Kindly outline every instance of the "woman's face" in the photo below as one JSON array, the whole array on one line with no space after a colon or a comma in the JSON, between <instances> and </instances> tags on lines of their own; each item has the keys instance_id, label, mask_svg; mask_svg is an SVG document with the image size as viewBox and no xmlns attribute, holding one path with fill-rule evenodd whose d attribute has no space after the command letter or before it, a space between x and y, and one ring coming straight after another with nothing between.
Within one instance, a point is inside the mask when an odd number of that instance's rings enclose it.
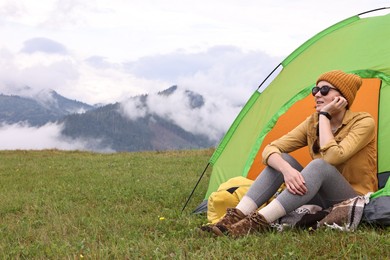
<instances>
[{"instance_id":1,"label":"woman's face","mask_svg":"<svg viewBox=\"0 0 390 260\"><path fill-rule=\"evenodd\" d=\"M318 88L314 88L314 91L319 91L316 93L312 92L314 96L315 100L315 108L317 112L321 111L322 108L331 102L337 97L342 96L340 92L331 84L325 81L319 81L317 85ZM326 93L325 89L329 88L327 93Z\"/></svg>"}]
</instances>

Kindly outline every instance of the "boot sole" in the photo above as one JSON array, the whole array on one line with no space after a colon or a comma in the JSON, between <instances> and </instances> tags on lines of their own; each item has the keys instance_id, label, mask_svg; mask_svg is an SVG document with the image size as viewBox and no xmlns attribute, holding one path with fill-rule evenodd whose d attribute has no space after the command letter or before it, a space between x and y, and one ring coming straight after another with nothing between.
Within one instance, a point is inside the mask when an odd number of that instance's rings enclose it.
<instances>
[{"instance_id":1,"label":"boot sole","mask_svg":"<svg viewBox=\"0 0 390 260\"><path fill-rule=\"evenodd\" d=\"M215 235L220 236L225 236L225 235L217 226L213 226L212 229L212 231Z\"/></svg>"}]
</instances>

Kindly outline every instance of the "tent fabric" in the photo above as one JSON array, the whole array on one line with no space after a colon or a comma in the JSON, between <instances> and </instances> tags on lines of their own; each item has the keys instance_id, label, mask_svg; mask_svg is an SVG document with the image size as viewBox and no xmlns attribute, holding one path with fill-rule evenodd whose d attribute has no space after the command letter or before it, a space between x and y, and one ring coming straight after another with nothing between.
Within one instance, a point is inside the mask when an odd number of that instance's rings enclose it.
<instances>
[{"instance_id":1,"label":"tent fabric","mask_svg":"<svg viewBox=\"0 0 390 260\"><path fill-rule=\"evenodd\" d=\"M257 173L250 173L253 163L257 163L256 158L268 133L273 129L279 118L289 110L294 104L310 95L310 91L319 75L327 71L339 69L349 73L354 73L366 79L377 79L382 81L378 99L378 133L377 137L378 149L378 174L390 172L390 162L387 158L390 150L390 120L388 114L390 110L390 105L387 101L390 97L390 53L387 48L390 44L390 14L367 17L354 16L338 23L319 33L299 47L282 62L282 68L280 72L263 91L255 91L224 137L209 161L213 167L208 188L205 199L222 183L233 177L240 176L254 178Z\"/></svg>"}]
</instances>

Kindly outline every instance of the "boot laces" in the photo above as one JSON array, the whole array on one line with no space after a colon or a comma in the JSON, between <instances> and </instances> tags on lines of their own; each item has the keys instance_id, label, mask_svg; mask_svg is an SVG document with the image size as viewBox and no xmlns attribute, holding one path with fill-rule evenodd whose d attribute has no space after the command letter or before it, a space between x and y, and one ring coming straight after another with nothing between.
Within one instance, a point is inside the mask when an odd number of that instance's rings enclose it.
<instances>
[{"instance_id":1,"label":"boot laces","mask_svg":"<svg viewBox=\"0 0 390 260\"><path fill-rule=\"evenodd\" d=\"M249 219L250 221L262 226L266 225L268 224L259 213L255 211L256 212L251 213L249 217Z\"/></svg>"}]
</instances>

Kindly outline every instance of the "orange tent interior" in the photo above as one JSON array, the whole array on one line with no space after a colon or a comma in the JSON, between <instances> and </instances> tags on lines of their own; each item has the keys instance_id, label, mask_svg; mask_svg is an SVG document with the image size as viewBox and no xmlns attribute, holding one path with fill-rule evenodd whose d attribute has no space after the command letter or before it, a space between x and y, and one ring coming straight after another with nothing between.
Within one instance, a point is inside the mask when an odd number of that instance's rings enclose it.
<instances>
[{"instance_id":1,"label":"orange tent interior","mask_svg":"<svg viewBox=\"0 0 390 260\"><path fill-rule=\"evenodd\" d=\"M305 98L297 102L285 113L279 118L276 124L266 136L260 148L248 173L247 178L254 180L263 169L265 166L262 162L262 151L267 144L287 133L304 120L310 115L315 112L314 107L314 103L312 95L310 95ZM379 97L381 81L378 79L374 78L372 79L363 79L363 83L359 91L351 108L352 111L365 111L371 114L378 123L378 115ZM308 151L308 147L304 147L290 154L295 158L305 167L311 159Z\"/></svg>"}]
</instances>

